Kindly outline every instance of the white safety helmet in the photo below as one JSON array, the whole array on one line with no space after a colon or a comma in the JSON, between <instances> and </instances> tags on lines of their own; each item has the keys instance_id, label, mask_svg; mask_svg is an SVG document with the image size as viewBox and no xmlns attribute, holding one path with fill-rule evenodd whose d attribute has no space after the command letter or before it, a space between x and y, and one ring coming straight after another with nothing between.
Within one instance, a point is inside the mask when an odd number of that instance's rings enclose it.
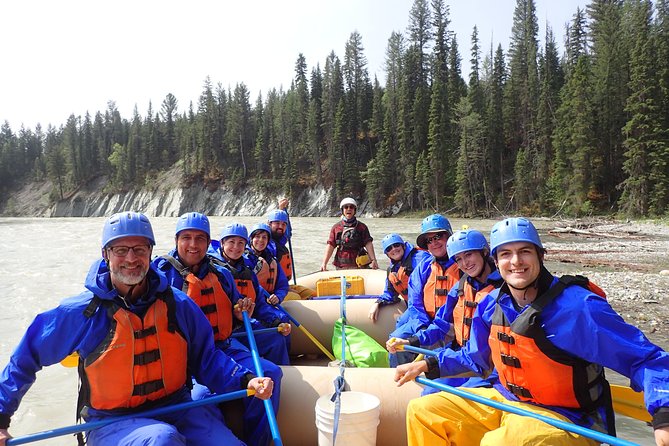
<instances>
[{"instance_id":1,"label":"white safety helmet","mask_svg":"<svg viewBox=\"0 0 669 446\"><path fill-rule=\"evenodd\" d=\"M356 209L357 211L357 203L354 199L350 197L347 197L340 201L340 209L344 209L342 208L346 205L353 205Z\"/></svg>"}]
</instances>

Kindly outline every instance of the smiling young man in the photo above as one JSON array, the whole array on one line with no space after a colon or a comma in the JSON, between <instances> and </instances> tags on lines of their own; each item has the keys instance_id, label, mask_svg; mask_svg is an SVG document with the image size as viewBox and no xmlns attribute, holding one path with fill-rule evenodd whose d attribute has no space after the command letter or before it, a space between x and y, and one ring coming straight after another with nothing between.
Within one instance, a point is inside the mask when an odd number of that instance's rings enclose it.
<instances>
[{"instance_id":1,"label":"smiling young man","mask_svg":"<svg viewBox=\"0 0 669 446\"><path fill-rule=\"evenodd\" d=\"M416 355L406 352L395 352L394 338L406 339L430 325L435 316L438 309L445 303L448 292L459 280L460 274L457 264L449 258L447 251L447 240L452 234L451 224L445 216L438 214L432 214L424 219L421 224L421 232L417 238L416 243L420 248L428 250L430 255L423 260L411 274L408 284L408 309L398 320L394 331L390 333L390 338L386 346L391 353L389 357L391 366L411 361Z\"/></svg>"},{"instance_id":2,"label":"smiling young man","mask_svg":"<svg viewBox=\"0 0 669 446\"><path fill-rule=\"evenodd\" d=\"M81 386L78 413L88 422L190 401L190 374L217 394L245 388L254 389L258 398L267 399L272 395L272 379L254 377L247 368L239 364L215 347L211 327L202 312L188 296L168 284L164 275L151 264L150 259L155 240L150 222L142 213L124 212L112 216L105 222L102 233L102 257L92 265L85 282L86 291L61 303L57 308L38 315L27 330L0 377L0 445L4 446L10 419L17 408L22 397L36 379L36 373L45 366L56 364L74 352L78 352ZM218 408L208 405L151 418L143 416L113 423L88 432L87 444L94 446L130 446L151 444L156 446L242 444L225 425Z\"/></svg>"},{"instance_id":3,"label":"smiling young man","mask_svg":"<svg viewBox=\"0 0 669 446\"><path fill-rule=\"evenodd\" d=\"M491 248L504 284L486 296L478 305L473 318L469 341L460 350L440 349L436 357L396 368L395 380L400 386L423 372L437 373L443 377L477 375L486 376L495 368L500 377L493 388L467 389L479 396L614 435L615 429L610 390L603 368L610 368L630 378L632 389L645 391L646 407L652 416L657 445L669 445L669 355L648 340L639 329L626 323L611 307L598 289L581 276L554 277L543 265L545 251L534 225L525 218L510 218L495 224L491 232ZM563 431L533 418L502 412L485 405L444 392L440 392L410 401L407 413L408 444L475 444L488 445L509 444L596 445L594 440Z\"/></svg>"},{"instance_id":4,"label":"smiling young man","mask_svg":"<svg viewBox=\"0 0 669 446\"><path fill-rule=\"evenodd\" d=\"M227 269L217 265L207 253L210 242L210 224L207 216L197 212L189 212L180 216L177 221L175 233L175 241L176 247L167 254L154 260L156 267L165 273L171 285L183 291L198 304L210 323L213 330L216 346L240 364L249 369L255 368L250 350L238 340L230 336L235 327L240 327L243 321L242 310L253 313L254 302L247 298L240 298L233 277ZM243 418L245 443L256 446L268 445L272 438L262 401L255 399L244 399L245 410ZM278 413L282 372L280 368L271 362L261 358L261 364L266 375L275 382L274 392L271 398L275 413ZM195 382L192 394L194 399L200 399L208 395L208 389Z\"/></svg>"}]
</instances>

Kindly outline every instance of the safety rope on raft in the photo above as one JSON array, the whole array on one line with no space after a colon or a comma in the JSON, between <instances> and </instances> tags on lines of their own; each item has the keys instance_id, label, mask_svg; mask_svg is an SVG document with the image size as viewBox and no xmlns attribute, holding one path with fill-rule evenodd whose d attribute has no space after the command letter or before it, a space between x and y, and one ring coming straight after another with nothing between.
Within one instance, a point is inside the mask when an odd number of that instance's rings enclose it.
<instances>
[{"instance_id":1,"label":"safety rope on raft","mask_svg":"<svg viewBox=\"0 0 669 446\"><path fill-rule=\"evenodd\" d=\"M347 289L346 277L342 274L341 279L340 315L342 320L341 329L342 330L341 334L342 342L341 359L339 365L339 376L336 377L334 381L335 392L331 398L331 401L335 403L333 434L332 440L333 442L333 446L336 444L336 439L341 408L341 393L345 390L346 382L344 377L346 362L346 336L345 332L346 322L346 287Z\"/></svg>"}]
</instances>

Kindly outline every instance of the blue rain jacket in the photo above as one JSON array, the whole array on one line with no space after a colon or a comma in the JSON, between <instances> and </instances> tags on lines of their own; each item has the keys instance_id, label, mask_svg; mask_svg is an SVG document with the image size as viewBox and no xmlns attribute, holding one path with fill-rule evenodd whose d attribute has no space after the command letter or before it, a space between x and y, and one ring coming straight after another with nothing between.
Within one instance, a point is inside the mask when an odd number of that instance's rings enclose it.
<instances>
[{"instance_id":1,"label":"blue rain jacket","mask_svg":"<svg viewBox=\"0 0 669 446\"><path fill-rule=\"evenodd\" d=\"M644 391L646 407L651 415L661 408L669 408L669 354L649 341L637 327L626 323L605 299L577 285L570 285L542 311L542 326L548 339L557 347L581 359L604 366L630 378L632 388L637 391ZM461 350L439 349L438 359L441 376L468 376L473 373L485 376L492 370L493 366L488 339L490 332L492 316L496 305L500 306L509 322L513 322L524 309L517 310L510 295L503 291L504 287L493 291L479 303L474 315L469 342ZM592 418L577 410L566 409L562 407L547 407L571 419L574 423L590 428L595 422ZM515 396L498 382L494 385L508 400L517 401ZM603 407L599 416L606 419ZM553 277L553 286L559 278Z\"/></svg>"},{"instance_id":2,"label":"blue rain jacket","mask_svg":"<svg viewBox=\"0 0 669 446\"><path fill-rule=\"evenodd\" d=\"M244 437L250 446L269 445L272 438L267 419L263 401L256 398L244 398L244 405L245 409L243 422L244 426ZM234 304L240 299L232 274L225 268L210 263L206 255L196 275L201 280L209 273L211 267L215 269L222 288ZM215 343L218 347L237 362L250 369L254 369L254 363L249 349L240 340L229 338ZM270 361L260 358L261 363L265 376L272 378L274 385L274 390L270 399L276 414L278 414L280 397L281 382L283 374L280 368ZM158 269L165 273L169 283L180 290L183 286L183 277L170 262L161 257L153 259ZM193 399L200 399L210 394L206 389L196 387L193 392ZM168 253L178 260L178 254L175 249ZM233 322L237 327L242 326L233 315Z\"/></svg>"},{"instance_id":3,"label":"blue rain jacket","mask_svg":"<svg viewBox=\"0 0 669 446\"><path fill-rule=\"evenodd\" d=\"M58 307L37 315L14 351L0 377L0 416L12 416L17 409L21 399L36 379L36 374L42 367L58 363L74 351L85 359L109 332L110 321L106 311L97 311L90 317L85 317L84 312L94 295L104 300L113 300L123 307L124 303L112 286L108 269L104 260L100 259L91 266L85 282L86 291L76 296L63 300ZM217 393L224 393L241 389L242 378L251 371L240 365L215 347L211 327L205 316L193 301L180 290L173 289L176 308L176 321L188 345L188 367L198 381ZM168 288L166 277L151 264L147 275L149 283L147 296L131 306L129 310L141 317L155 300L156 293L164 291ZM190 399L188 388L184 386L184 391L165 398L164 405ZM91 411L90 416L106 416L105 411Z\"/></svg>"},{"instance_id":4,"label":"blue rain jacket","mask_svg":"<svg viewBox=\"0 0 669 446\"><path fill-rule=\"evenodd\" d=\"M397 272L401 266L409 256L410 254L412 255L411 264L414 271L418 266L426 257L430 257L430 255L427 251L417 250L411 254L412 249L415 247L409 242L404 242L404 253L403 257L400 261L394 262L391 261L390 272ZM380 305L385 305L393 303L399 295L388 279L386 281L384 292L379 297Z\"/></svg>"}]
</instances>

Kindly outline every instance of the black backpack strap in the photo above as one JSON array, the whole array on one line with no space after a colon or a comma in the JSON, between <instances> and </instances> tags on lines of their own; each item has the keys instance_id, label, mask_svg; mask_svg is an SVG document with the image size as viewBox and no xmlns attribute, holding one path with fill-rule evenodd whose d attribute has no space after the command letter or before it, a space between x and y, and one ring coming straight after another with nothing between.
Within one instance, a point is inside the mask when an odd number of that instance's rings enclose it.
<instances>
[{"instance_id":1,"label":"black backpack strap","mask_svg":"<svg viewBox=\"0 0 669 446\"><path fill-rule=\"evenodd\" d=\"M164 255L160 257L166 260L178 271L181 276L185 278L190 272L189 268L185 266L174 257L170 255Z\"/></svg>"}]
</instances>

